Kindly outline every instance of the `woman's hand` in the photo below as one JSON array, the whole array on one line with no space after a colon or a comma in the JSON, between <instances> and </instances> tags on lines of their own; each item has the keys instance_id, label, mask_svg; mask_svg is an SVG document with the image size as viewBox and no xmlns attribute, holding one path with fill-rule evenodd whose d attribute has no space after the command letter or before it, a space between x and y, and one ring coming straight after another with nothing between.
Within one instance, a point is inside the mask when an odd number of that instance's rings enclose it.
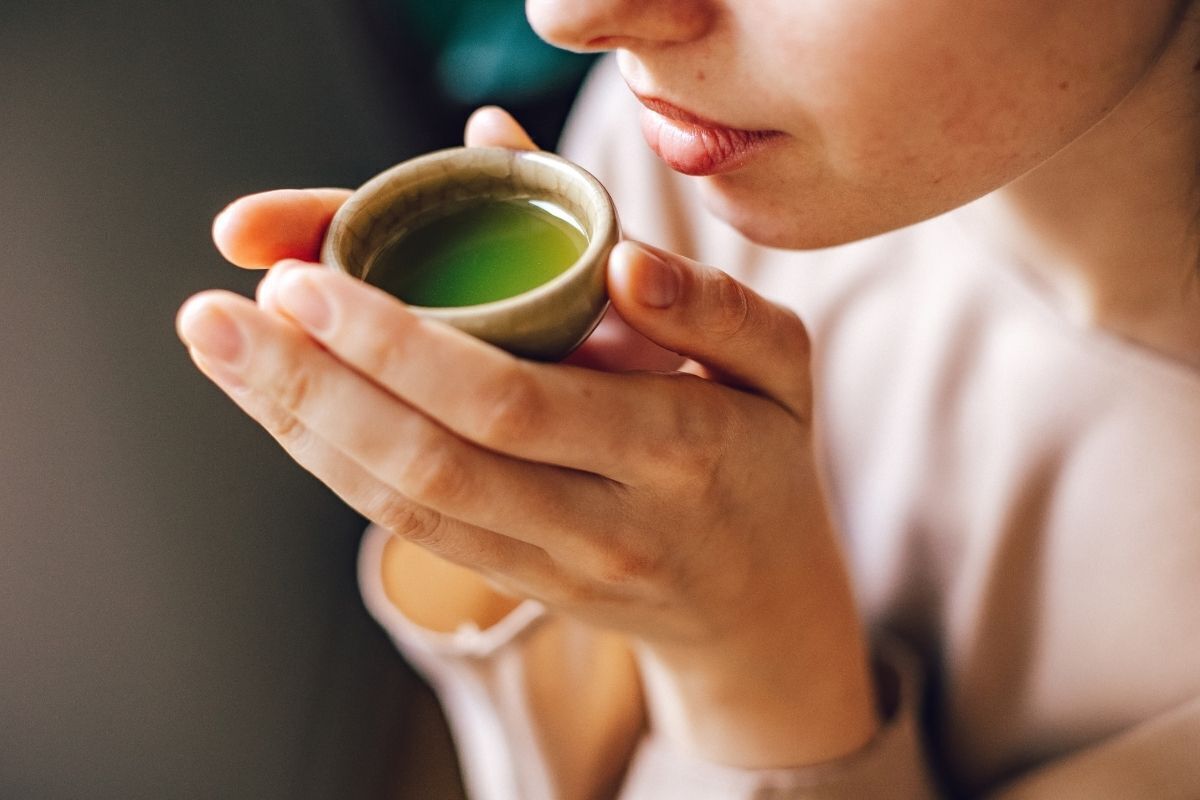
<instances>
[{"instance_id":1,"label":"woman's hand","mask_svg":"<svg viewBox=\"0 0 1200 800\"><path fill-rule=\"evenodd\" d=\"M876 729L865 648L813 455L807 337L800 321L715 269L627 241L613 250L608 285L616 311L638 332L664 349L692 359L681 372L612 374L574 366L527 363L450 328L417 317L388 295L340 273L291 261L272 268L253 302L226 292L208 292L191 299L179 313L179 331L199 366L304 465L368 518L445 558L480 572L510 591L635 638L643 665L651 713L662 734L701 757L746 767L795 765L831 759L861 747ZM313 219L335 203L314 194Z\"/></svg>"},{"instance_id":2,"label":"woman's hand","mask_svg":"<svg viewBox=\"0 0 1200 800\"><path fill-rule=\"evenodd\" d=\"M644 725L644 703L637 669L624 637L550 614L521 645L526 672L526 702L537 723L542 751L556 796L566 800L612 796ZM430 630L454 631L467 622L484 629L498 621L520 602L471 570L448 561L402 537L393 536L387 541L380 566L384 592L409 620ZM213 233L217 246L231 262L247 268L265 268L285 259L316 261L329 221L352 192L340 189L272 191L241 198L217 217ZM635 334L611 313L573 357L599 368L671 368L679 363L679 356L663 351ZM511 117L497 108L483 108L470 117L465 134L466 145L532 149L535 145ZM359 475L370 490L384 497L387 488L368 476Z\"/></svg>"},{"instance_id":3,"label":"woman's hand","mask_svg":"<svg viewBox=\"0 0 1200 800\"><path fill-rule=\"evenodd\" d=\"M249 269L266 269L283 260L293 259L311 263L319 260L320 247L332 217L351 194L351 190L336 188L267 191L238 199L216 217L213 227L214 242L224 257L237 266ZM571 355L567 362L609 371L675 369L683 360L676 354L665 350L633 331L612 308L586 342ZM524 130L504 111L495 107L484 107L475 112L467 123L464 139L467 146L493 146L530 150L538 149Z\"/></svg>"}]
</instances>

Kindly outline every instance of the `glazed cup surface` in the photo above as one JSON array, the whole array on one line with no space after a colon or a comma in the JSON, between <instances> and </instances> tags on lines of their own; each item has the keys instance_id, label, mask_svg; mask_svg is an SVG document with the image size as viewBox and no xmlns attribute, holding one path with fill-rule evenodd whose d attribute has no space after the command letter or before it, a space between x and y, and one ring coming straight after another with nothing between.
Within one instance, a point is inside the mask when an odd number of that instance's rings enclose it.
<instances>
[{"instance_id":1,"label":"glazed cup surface","mask_svg":"<svg viewBox=\"0 0 1200 800\"><path fill-rule=\"evenodd\" d=\"M361 186L334 215L323 243L321 261L362 280L378 252L398 238L456 205L482 200L530 199L553 202L573 217L584 230L588 244L578 259L562 273L531 290L493 302L457 307L410 307L416 314L439 320L522 357L545 361L561 360L588 337L609 305L604 281L608 257L620 234L613 202L601 184L581 167L552 154L534 151L461 147L427 154L390 168Z\"/></svg>"}]
</instances>

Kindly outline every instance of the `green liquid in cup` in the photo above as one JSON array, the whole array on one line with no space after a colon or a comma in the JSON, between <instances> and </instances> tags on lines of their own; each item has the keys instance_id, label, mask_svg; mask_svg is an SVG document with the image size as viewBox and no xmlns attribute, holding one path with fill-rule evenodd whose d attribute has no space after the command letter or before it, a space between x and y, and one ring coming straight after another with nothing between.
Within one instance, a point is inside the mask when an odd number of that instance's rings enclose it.
<instances>
[{"instance_id":1,"label":"green liquid in cup","mask_svg":"<svg viewBox=\"0 0 1200 800\"><path fill-rule=\"evenodd\" d=\"M400 236L380 250L367 270L366 281L410 304L427 307L469 306L503 299L528 291L561 274L579 258L588 244L584 233L567 212L545 200L493 200L464 205Z\"/></svg>"}]
</instances>

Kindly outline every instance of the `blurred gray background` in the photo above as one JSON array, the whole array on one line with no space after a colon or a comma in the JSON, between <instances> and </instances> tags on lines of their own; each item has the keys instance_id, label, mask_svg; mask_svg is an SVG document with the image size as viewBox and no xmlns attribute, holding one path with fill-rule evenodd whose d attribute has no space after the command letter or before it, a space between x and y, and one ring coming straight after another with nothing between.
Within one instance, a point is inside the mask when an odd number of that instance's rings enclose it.
<instances>
[{"instance_id":1,"label":"blurred gray background","mask_svg":"<svg viewBox=\"0 0 1200 800\"><path fill-rule=\"evenodd\" d=\"M469 106L490 98L514 104L542 141L552 143L583 65L544 51L556 78L531 92L519 68L504 82L463 82L455 75L503 75L504 46L489 51L478 8L511 21L521 0L477 3L452 26L451 2L435 17L406 15L404 4L372 0L208 0L197 3L0 1L0 219L4 281L0 301L0 799L19 800L174 798L449 798L460 796L452 754L432 701L362 609L353 575L361 520L297 467L193 369L173 331L174 312L187 295L217 285L249 293L257 277L226 265L210 246L209 221L230 199L248 192L284 186L354 185L416 152L456 143Z\"/></svg>"}]
</instances>

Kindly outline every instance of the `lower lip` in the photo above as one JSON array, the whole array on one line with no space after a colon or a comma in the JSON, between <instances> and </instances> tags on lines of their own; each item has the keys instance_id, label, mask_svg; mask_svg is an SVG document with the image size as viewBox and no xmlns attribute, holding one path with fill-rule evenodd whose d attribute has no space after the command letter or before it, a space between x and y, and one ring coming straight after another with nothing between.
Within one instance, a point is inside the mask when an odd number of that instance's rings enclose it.
<instances>
[{"instance_id":1,"label":"lower lip","mask_svg":"<svg viewBox=\"0 0 1200 800\"><path fill-rule=\"evenodd\" d=\"M649 147L675 171L691 176L707 176L729 172L741 167L755 154L782 138L783 134L777 131L751 131L710 126L668 118L648 108L643 108L641 114L642 133Z\"/></svg>"}]
</instances>

